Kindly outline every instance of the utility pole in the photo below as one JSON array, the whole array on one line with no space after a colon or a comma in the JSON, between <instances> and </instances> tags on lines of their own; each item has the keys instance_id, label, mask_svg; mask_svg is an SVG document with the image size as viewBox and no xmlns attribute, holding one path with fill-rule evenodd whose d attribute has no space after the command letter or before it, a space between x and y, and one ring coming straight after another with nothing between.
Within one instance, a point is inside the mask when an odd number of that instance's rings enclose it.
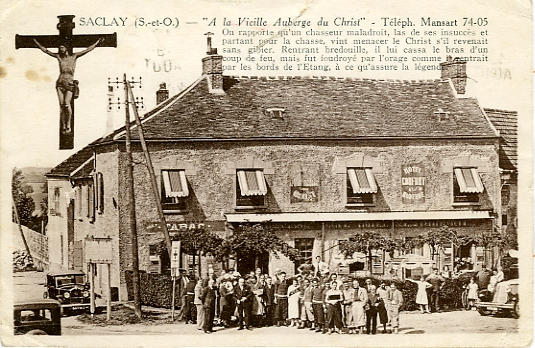
<instances>
[{"instance_id":1,"label":"utility pole","mask_svg":"<svg viewBox=\"0 0 535 348\"><path fill-rule=\"evenodd\" d=\"M172 243L167 226L162 206L160 203L160 196L157 182L156 177L149 152L146 144L143 132L141 121L136 107L134 107L133 110L141 144L145 158L150 177L152 189L156 203L158 214L160 219L161 227L164 237L166 244L168 255L171 255L172 251ZM126 85L127 90L132 100L135 100L133 92L131 87L127 84Z\"/></svg>"},{"instance_id":2,"label":"utility pole","mask_svg":"<svg viewBox=\"0 0 535 348\"><path fill-rule=\"evenodd\" d=\"M129 230L131 234L132 250L133 285L134 305L134 310L137 317L141 318L142 314L141 310L140 289L139 264L138 251L138 247L136 219L134 185L133 174L133 164L131 144L130 124L129 103L129 83L126 78L126 74L124 74L123 81L125 92L125 110L126 156L126 171L127 183L126 187L127 191L128 223Z\"/></svg>"}]
</instances>

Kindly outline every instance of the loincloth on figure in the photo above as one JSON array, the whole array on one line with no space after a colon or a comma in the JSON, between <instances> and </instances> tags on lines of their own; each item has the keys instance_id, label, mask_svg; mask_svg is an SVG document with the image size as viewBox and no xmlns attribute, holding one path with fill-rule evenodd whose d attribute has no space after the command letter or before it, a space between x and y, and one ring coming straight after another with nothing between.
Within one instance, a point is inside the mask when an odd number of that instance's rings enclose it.
<instances>
[{"instance_id":1,"label":"loincloth on figure","mask_svg":"<svg viewBox=\"0 0 535 348\"><path fill-rule=\"evenodd\" d=\"M56 82L56 88L58 88L63 92L68 92L66 91L74 92L75 86L74 82L75 81L71 80L58 79Z\"/></svg>"}]
</instances>

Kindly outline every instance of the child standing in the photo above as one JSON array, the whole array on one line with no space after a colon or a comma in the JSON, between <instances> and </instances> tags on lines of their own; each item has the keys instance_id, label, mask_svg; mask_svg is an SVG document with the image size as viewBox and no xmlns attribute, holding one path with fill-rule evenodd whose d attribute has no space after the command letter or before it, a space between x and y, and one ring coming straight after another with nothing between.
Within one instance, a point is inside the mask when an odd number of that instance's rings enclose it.
<instances>
[{"instance_id":1,"label":"child standing","mask_svg":"<svg viewBox=\"0 0 535 348\"><path fill-rule=\"evenodd\" d=\"M467 286L468 290L468 296L467 296L469 303L470 308L471 310L474 305L474 303L478 298L478 286L474 279L475 278L470 278L470 282Z\"/></svg>"}]
</instances>

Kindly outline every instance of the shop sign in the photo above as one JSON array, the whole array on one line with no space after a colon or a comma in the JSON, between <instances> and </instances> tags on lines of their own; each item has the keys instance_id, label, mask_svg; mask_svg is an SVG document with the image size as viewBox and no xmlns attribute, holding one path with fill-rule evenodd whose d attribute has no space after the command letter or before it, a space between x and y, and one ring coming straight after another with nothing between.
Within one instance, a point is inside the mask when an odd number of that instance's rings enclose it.
<instances>
[{"instance_id":1,"label":"shop sign","mask_svg":"<svg viewBox=\"0 0 535 348\"><path fill-rule=\"evenodd\" d=\"M167 222L167 227L169 232L176 232L186 230L193 230L204 229L210 231L225 231L225 221L211 221L201 222L183 221L181 222ZM161 229L160 222L146 222L145 227L146 231L150 233L155 233L160 232Z\"/></svg>"},{"instance_id":2,"label":"shop sign","mask_svg":"<svg viewBox=\"0 0 535 348\"><path fill-rule=\"evenodd\" d=\"M314 203L318 202L318 186L291 186L291 203L299 203L303 202L308 203Z\"/></svg>"},{"instance_id":3,"label":"shop sign","mask_svg":"<svg viewBox=\"0 0 535 348\"><path fill-rule=\"evenodd\" d=\"M419 164L412 164L402 165L401 185L402 187L402 203L407 204L417 204L425 202L425 168L422 164L418 163Z\"/></svg>"}]
</instances>

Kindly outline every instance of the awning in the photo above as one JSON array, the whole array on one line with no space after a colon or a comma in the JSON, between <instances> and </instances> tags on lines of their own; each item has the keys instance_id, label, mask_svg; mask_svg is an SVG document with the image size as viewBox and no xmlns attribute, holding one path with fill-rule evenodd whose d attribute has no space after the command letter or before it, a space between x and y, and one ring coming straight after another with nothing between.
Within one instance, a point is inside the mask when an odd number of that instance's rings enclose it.
<instances>
[{"instance_id":1,"label":"awning","mask_svg":"<svg viewBox=\"0 0 535 348\"><path fill-rule=\"evenodd\" d=\"M268 213L264 214L260 213L228 214L225 215L228 222L262 222L266 221L277 222L321 222L344 221L386 221L419 220L452 220L475 219L491 219L490 211L466 211L433 211L411 212L362 212L340 213L281 213Z\"/></svg>"},{"instance_id":2,"label":"awning","mask_svg":"<svg viewBox=\"0 0 535 348\"><path fill-rule=\"evenodd\" d=\"M189 195L187 181L184 170L177 170L171 171L163 170L162 175L164 184L165 196L168 198L174 198L185 197Z\"/></svg>"},{"instance_id":3,"label":"awning","mask_svg":"<svg viewBox=\"0 0 535 348\"><path fill-rule=\"evenodd\" d=\"M265 181L263 170L238 170L237 172L238 182L240 187L241 195L244 196L265 195L267 192L267 187Z\"/></svg>"},{"instance_id":4,"label":"awning","mask_svg":"<svg viewBox=\"0 0 535 348\"><path fill-rule=\"evenodd\" d=\"M348 168L347 170L350 181L354 194L363 193L377 193L377 186L374 178L371 172L371 168Z\"/></svg>"},{"instance_id":5,"label":"awning","mask_svg":"<svg viewBox=\"0 0 535 348\"><path fill-rule=\"evenodd\" d=\"M454 170L456 179L459 185L461 193L481 193L484 191L484 187L482 183L476 168L455 168Z\"/></svg>"}]
</instances>

